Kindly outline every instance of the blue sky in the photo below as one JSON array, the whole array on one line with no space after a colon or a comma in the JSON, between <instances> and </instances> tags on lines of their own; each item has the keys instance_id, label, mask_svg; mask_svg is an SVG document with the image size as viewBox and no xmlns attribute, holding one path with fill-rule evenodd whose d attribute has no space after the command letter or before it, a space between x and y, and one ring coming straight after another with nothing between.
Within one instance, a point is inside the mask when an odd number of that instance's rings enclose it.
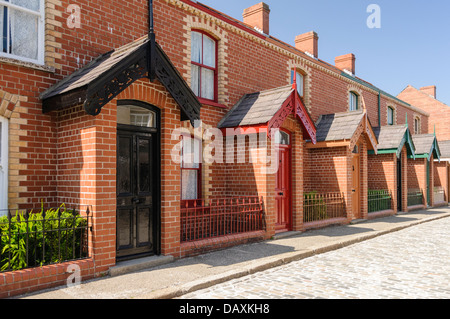
<instances>
[{"instance_id":1,"label":"blue sky","mask_svg":"<svg viewBox=\"0 0 450 319\"><path fill-rule=\"evenodd\" d=\"M356 57L356 75L393 95L398 95L408 84L418 88L430 85L437 85L437 99L450 106L450 1L444 0L390 0L316 0L312 1L298 0L264 0L270 7L270 35L294 46L295 36L313 30L319 34L319 58L334 65L334 57L353 52ZM242 21L243 10L261 1L257 0L200 0L200 2L210 6L232 17ZM367 20L371 13L366 12L369 4L377 4L381 10L381 29L370 29L367 25Z\"/></svg>"}]
</instances>

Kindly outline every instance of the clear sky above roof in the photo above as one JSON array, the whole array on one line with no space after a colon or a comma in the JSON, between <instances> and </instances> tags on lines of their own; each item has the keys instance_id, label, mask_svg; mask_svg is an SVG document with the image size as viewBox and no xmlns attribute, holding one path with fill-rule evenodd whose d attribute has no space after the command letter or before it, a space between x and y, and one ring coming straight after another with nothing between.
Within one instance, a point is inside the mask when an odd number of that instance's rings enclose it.
<instances>
[{"instance_id":1,"label":"clear sky above roof","mask_svg":"<svg viewBox=\"0 0 450 319\"><path fill-rule=\"evenodd\" d=\"M418 88L425 86L437 85L437 99L450 106L450 1L440 0L332 0L316 0L312 1L296 0L265 0L271 9L270 18L270 35L275 37L289 44L294 45L295 36L313 30L319 34L319 58L334 65L334 57L353 52L356 57L356 75L396 97L408 84ZM258 0L201 0L199 1L241 21L243 10L262 1ZM380 8L380 28L368 28L367 19L372 17L373 11L367 12L368 6L375 3Z\"/></svg>"}]
</instances>

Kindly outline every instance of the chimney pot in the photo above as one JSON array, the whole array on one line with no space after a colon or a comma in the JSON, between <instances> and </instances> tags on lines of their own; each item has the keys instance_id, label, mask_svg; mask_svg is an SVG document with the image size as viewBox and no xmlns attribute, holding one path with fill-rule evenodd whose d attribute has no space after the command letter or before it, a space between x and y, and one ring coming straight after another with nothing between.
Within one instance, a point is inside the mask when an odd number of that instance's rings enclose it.
<instances>
[{"instance_id":1,"label":"chimney pot","mask_svg":"<svg viewBox=\"0 0 450 319\"><path fill-rule=\"evenodd\" d=\"M243 15L243 21L250 26L261 30L265 34L269 34L269 21L270 9L268 5L262 2L255 5L244 10Z\"/></svg>"},{"instance_id":2,"label":"chimney pot","mask_svg":"<svg viewBox=\"0 0 450 319\"><path fill-rule=\"evenodd\" d=\"M335 58L335 66L340 69L342 70L346 70L347 71L352 73L350 74L355 74L355 64L356 60L355 55L350 53L345 55L339 56Z\"/></svg>"},{"instance_id":3,"label":"chimney pot","mask_svg":"<svg viewBox=\"0 0 450 319\"><path fill-rule=\"evenodd\" d=\"M315 58L318 58L318 40L319 38L317 33L313 31L312 31L299 35L295 38L295 46L298 50L312 54Z\"/></svg>"},{"instance_id":4,"label":"chimney pot","mask_svg":"<svg viewBox=\"0 0 450 319\"><path fill-rule=\"evenodd\" d=\"M431 96L435 99L436 99L436 86L432 85L434 86L429 86L420 88L421 91Z\"/></svg>"}]
</instances>

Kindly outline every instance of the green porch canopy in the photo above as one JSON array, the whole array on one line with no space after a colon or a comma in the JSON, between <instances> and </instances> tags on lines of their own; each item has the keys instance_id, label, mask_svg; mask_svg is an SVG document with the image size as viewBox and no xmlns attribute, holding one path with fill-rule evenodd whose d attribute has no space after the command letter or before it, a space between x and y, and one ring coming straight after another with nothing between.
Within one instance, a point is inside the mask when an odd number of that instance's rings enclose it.
<instances>
[{"instance_id":1,"label":"green porch canopy","mask_svg":"<svg viewBox=\"0 0 450 319\"><path fill-rule=\"evenodd\" d=\"M435 159L440 160L441 154L440 148L435 134L423 134L419 135L413 135L413 141L416 147L416 158L426 158L429 162L431 159L431 157L433 154Z\"/></svg>"},{"instance_id":2,"label":"green porch canopy","mask_svg":"<svg viewBox=\"0 0 450 319\"><path fill-rule=\"evenodd\" d=\"M388 125L390 126L375 127L374 132L377 138L378 142L378 154L396 154L399 159L404 146L406 146L408 156L411 158L416 158L416 148L411 134L409 129L407 125ZM368 153L371 154L375 154L373 150L369 150Z\"/></svg>"}]
</instances>

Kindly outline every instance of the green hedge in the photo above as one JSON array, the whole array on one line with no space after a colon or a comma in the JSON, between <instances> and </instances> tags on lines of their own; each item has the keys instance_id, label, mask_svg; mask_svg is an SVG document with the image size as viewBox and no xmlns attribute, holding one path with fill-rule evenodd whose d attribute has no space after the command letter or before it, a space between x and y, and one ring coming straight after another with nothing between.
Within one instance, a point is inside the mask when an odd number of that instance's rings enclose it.
<instances>
[{"instance_id":1,"label":"green hedge","mask_svg":"<svg viewBox=\"0 0 450 319\"><path fill-rule=\"evenodd\" d=\"M59 209L52 209L44 210L42 207L40 212L36 213L31 212L26 214L17 212L11 219L7 216L0 217L0 271L11 270L18 270L31 267L35 267L77 259L84 258L87 250L82 246L85 241L87 225L87 220L83 218L75 211L66 209L65 205L61 205Z\"/></svg>"}]
</instances>

